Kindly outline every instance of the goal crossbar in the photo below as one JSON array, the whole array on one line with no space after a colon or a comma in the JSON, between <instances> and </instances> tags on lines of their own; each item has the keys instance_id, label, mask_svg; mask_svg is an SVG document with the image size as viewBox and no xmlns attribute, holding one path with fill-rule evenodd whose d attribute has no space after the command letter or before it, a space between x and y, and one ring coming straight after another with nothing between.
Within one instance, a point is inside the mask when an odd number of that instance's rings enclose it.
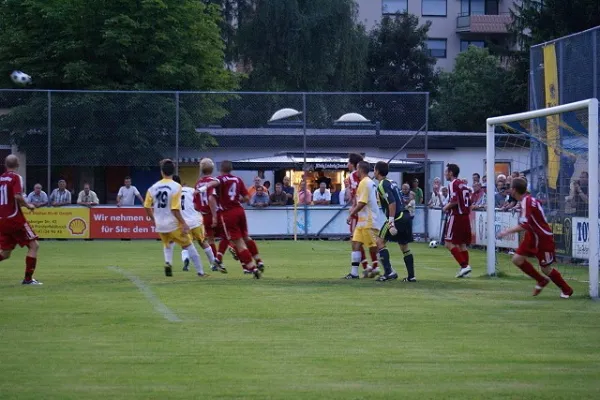
<instances>
[{"instance_id":1,"label":"goal crossbar","mask_svg":"<svg viewBox=\"0 0 600 400\"><path fill-rule=\"evenodd\" d=\"M487 126L486 133L486 175L494 178L495 142L495 126L503 124L581 110L588 110L588 162L589 184L588 211L590 228L589 233L589 293L592 298L598 298L598 277L600 239L598 226L599 196L599 167L598 149L599 145L598 130L598 99L594 98L537 110L489 118L485 121ZM487 274L493 277L496 273L495 230L495 206L494 201L490 201L488 192L487 210Z\"/></svg>"}]
</instances>

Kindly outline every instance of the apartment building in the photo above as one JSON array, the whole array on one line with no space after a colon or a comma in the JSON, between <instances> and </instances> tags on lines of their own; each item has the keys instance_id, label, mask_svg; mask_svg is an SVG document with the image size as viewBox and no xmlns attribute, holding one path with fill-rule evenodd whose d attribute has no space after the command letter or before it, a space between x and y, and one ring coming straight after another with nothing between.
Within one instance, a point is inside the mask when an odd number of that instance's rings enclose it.
<instances>
[{"instance_id":1,"label":"apartment building","mask_svg":"<svg viewBox=\"0 0 600 400\"><path fill-rule=\"evenodd\" d=\"M437 66L444 70L452 70L456 56L470 45L483 47L491 43L498 45L507 45L509 37L507 30L507 24L511 21L509 11L515 1L509 0L357 0L359 8L359 20L365 24L368 30L380 20L383 15L401 13L406 11L419 17L422 23L430 20L432 24L429 33L428 49L438 59Z\"/></svg>"}]
</instances>

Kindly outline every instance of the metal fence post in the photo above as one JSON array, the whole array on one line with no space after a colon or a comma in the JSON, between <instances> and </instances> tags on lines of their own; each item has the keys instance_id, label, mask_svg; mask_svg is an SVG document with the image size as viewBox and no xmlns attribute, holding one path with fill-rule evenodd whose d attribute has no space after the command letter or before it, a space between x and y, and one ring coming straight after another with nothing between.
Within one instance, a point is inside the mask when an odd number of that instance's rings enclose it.
<instances>
[{"instance_id":1,"label":"metal fence post","mask_svg":"<svg viewBox=\"0 0 600 400\"><path fill-rule=\"evenodd\" d=\"M597 60L598 56L597 41L598 30L592 32L592 53L593 61L592 59L593 77L592 76L593 84L593 98L597 98L598 82L597 76L598 70Z\"/></svg>"},{"instance_id":2,"label":"metal fence post","mask_svg":"<svg viewBox=\"0 0 600 400\"><path fill-rule=\"evenodd\" d=\"M558 105L565 104L569 101L564 100L564 76L563 72L564 68L563 42L563 41L559 39L556 43L558 48L558 75L559 97ZM560 127L558 131L560 132ZM560 139L560 133L559 137Z\"/></svg>"},{"instance_id":3,"label":"metal fence post","mask_svg":"<svg viewBox=\"0 0 600 400\"><path fill-rule=\"evenodd\" d=\"M429 91L425 95L425 128L424 151L424 177L423 181L426 186L424 186L424 204L425 232L425 238L428 239L429 238L428 225L428 206L427 208L429 193L429 169L428 140L429 104Z\"/></svg>"},{"instance_id":4,"label":"metal fence post","mask_svg":"<svg viewBox=\"0 0 600 400\"><path fill-rule=\"evenodd\" d=\"M47 95L47 108L48 112L47 121L47 167L48 165L47 172L47 185L46 190L50 192L51 184L51 147L52 125L52 101L51 92L52 91L48 90Z\"/></svg>"},{"instance_id":5,"label":"metal fence post","mask_svg":"<svg viewBox=\"0 0 600 400\"><path fill-rule=\"evenodd\" d=\"M179 174L179 134L180 126L179 128L180 111L179 96L180 94L178 90L175 94L175 160L176 174Z\"/></svg>"},{"instance_id":6,"label":"metal fence post","mask_svg":"<svg viewBox=\"0 0 600 400\"><path fill-rule=\"evenodd\" d=\"M303 111L303 119L302 117L303 123L303 181L305 178L307 162L307 104L306 93L302 93ZM308 236L308 206L305 201L303 205L304 213L304 224L305 238L309 237Z\"/></svg>"}]
</instances>

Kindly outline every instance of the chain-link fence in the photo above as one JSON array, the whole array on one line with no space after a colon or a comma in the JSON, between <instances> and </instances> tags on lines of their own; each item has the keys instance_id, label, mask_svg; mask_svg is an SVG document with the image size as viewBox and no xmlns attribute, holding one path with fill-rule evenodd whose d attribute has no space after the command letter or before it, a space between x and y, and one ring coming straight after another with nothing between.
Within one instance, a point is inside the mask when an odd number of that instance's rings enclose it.
<instances>
[{"instance_id":1,"label":"chain-link fence","mask_svg":"<svg viewBox=\"0 0 600 400\"><path fill-rule=\"evenodd\" d=\"M205 156L217 161L232 160L237 173L251 187L257 176L271 194L277 184L288 180L298 193L307 193L306 198L296 199L302 206L319 188L320 182L325 181L333 204L344 203L348 152L362 153L371 163L391 160L391 170L397 180L419 177L422 189L427 187L427 139L428 93L285 93L66 91L0 90L0 145L10 146L20 152L27 191L39 182L50 192L61 178L67 180L67 188L75 194L88 182L96 192L102 204L114 204L125 177L130 177L142 194L159 176L158 162L165 157L176 161L179 174L186 183L193 184L198 177L198 161ZM396 154L409 143L423 149L421 159L398 160Z\"/></svg>"}]
</instances>

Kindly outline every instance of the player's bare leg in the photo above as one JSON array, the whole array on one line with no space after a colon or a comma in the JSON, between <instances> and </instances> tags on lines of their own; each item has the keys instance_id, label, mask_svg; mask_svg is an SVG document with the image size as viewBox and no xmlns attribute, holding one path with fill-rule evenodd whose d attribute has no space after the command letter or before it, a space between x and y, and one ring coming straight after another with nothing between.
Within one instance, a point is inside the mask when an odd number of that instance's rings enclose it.
<instances>
[{"instance_id":1,"label":"player's bare leg","mask_svg":"<svg viewBox=\"0 0 600 400\"><path fill-rule=\"evenodd\" d=\"M467 276L472 270L468 262L468 251L467 256L465 259L464 252L466 252L466 245L461 245L459 246L454 244L447 240L444 245L451 253L459 265L460 269L456 276L457 278L461 278Z\"/></svg>"},{"instance_id":2,"label":"player's bare leg","mask_svg":"<svg viewBox=\"0 0 600 400\"><path fill-rule=\"evenodd\" d=\"M39 247L39 243L35 240L30 242L27 246L28 250L25 260L25 276L22 284L33 285L41 285L42 283L37 281L33 277L36 268L37 260L37 254Z\"/></svg>"},{"instance_id":3,"label":"player's bare leg","mask_svg":"<svg viewBox=\"0 0 600 400\"><path fill-rule=\"evenodd\" d=\"M242 237L241 239L232 240L235 245L238 256L242 264L242 268L246 271L250 271L256 279L260 279L261 275L260 271L257 267L252 256L245 243Z\"/></svg>"},{"instance_id":4,"label":"player's bare leg","mask_svg":"<svg viewBox=\"0 0 600 400\"><path fill-rule=\"evenodd\" d=\"M549 277L552 282L561 289L560 297L566 299L571 297L574 291L564 280L562 276L559 271L552 267L552 265L546 266L539 266L544 274Z\"/></svg>"},{"instance_id":5,"label":"player's bare leg","mask_svg":"<svg viewBox=\"0 0 600 400\"><path fill-rule=\"evenodd\" d=\"M264 268L265 268L264 264L260 256L256 243L253 239L249 237L244 237L244 241L246 245L257 265L257 268L262 272L264 272Z\"/></svg>"}]
</instances>

